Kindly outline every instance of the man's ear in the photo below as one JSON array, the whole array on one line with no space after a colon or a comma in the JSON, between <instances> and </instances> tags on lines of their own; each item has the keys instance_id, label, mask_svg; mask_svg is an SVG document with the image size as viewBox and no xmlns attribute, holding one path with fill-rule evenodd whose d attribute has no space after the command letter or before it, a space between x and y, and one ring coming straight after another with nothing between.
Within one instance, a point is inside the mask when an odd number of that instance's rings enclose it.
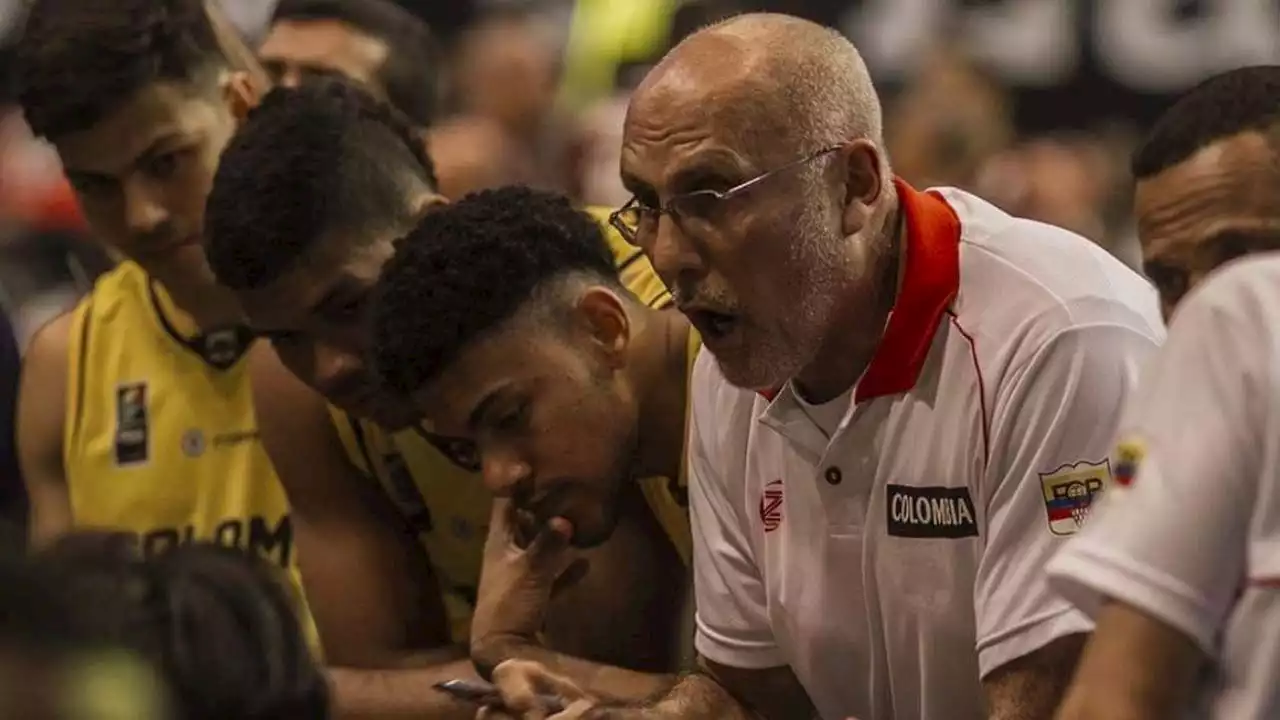
<instances>
[{"instance_id":1,"label":"man's ear","mask_svg":"<svg viewBox=\"0 0 1280 720\"><path fill-rule=\"evenodd\" d=\"M241 71L232 71L226 77L223 84L223 93L224 99L238 123L243 123L249 113L260 101L267 89L254 80L249 73Z\"/></svg>"},{"instance_id":2,"label":"man's ear","mask_svg":"<svg viewBox=\"0 0 1280 720\"><path fill-rule=\"evenodd\" d=\"M584 291L577 301L577 310L592 338L593 344L605 359L609 367L618 368L625 366L627 361L626 357L631 338L630 320L623 301L616 293L603 286L592 286Z\"/></svg>"},{"instance_id":3,"label":"man's ear","mask_svg":"<svg viewBox=\"0 0 1280 720\"><path fill-rule=\"evenodd\" d=\"M882 174L883 166L881 150L870 140L860 139L849 142L838 152L844 168L842 179L844 188L842 218L842 232L847 236L855 235L871 222L888 180Z\"/></svg>"}]
</instances>

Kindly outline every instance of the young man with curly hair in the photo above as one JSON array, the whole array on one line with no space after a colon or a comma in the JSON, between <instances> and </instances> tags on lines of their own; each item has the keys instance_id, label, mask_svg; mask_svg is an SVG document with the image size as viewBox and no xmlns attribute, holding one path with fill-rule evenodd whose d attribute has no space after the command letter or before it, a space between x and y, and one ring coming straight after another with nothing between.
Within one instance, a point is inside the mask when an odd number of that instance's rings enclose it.
<instances>
[{"instance_id":1,"label":"young man with curly hair","mask_svg":"<svg viewBox=\"0 0 1280 720\"><path fill-rule=\"evenodd\" d=\"M440 639L437 585L443 593L456 642L467 641L493 498L474 475L478 462L468 443L425 432L416 423L419 412L405 397L386 393L366 365L368 300L397 239L444 206L431 165L406 118L352 85L329 79L272 91L250 115L225 150L206 206L206 254L219 281L235 291L255 333L268 339L284 365L257 356L258 414L264 442L288 493L305 583L330 663L372 670L335 672L338 700L388 712L470 716L431 684L471 673L470 663ZM685 574L676 549L688 550L684 511L664 486L648 509L639 493L628 498L621 527L612 541L584 556L588 572L558 595L545 626L547 640L559 650L644 669L669 669ZM642 256L617 237L605 253L605 266L650 306L669 305L669 296ZM668 517L679 517L672 543L662 537ZM678 477L678 443L663 471ZM487 636L485 614L478 609L474 629ZM670 324L685 326L676 313L660 313ZM504 565L486 560L489 576Z\"/></svg>"},{"instance_id":2,"label":"young man with curly hair","mask_svg":"<svg viewBox=\"0 0 1280 720\"><path fill-rule=\"evenodd\" d=\"M133 532L147 555L198 539L258 552L285 567L294 567L293 542L285 495L258 437L246 362L252 339L233 295L215 282L200 247L204 202L218 157L244 111L254 103L264 84L259 67L224 18L202 0L37 0L16 47L18 98L33 131L54 145L95 237L124 258L76 307L38 331L28 350L19 394L18 451L31 502L31 537L41 547L75 527L102 527Z\"/></svg>"},{"instance_id":3,"label":"young man with curly hair","mask_svg":"<svg viewBox=\"0 0 1280 720\"><path fill-rule=\"evenodd\" d=\"M701 341L683 319L645 305L620 282L599 223L560 196L517 186L478 193L428 215L402 243L382 274L374 312L374 362L387 387L414 403L426 428L465 449L487 487L504 501L504 512L495 512L488 553L513 566L563 561L560 550L593 548L609 541L618 530L630 495L643 493L673 537L688 535L687 492L683 462L688 376ZM537 584L538 572L513 577L487 561L472 642L474 660L484 669L509 659L535 660L559 669L599 697L628 697L662 689L661 677L600 668L545 651L536 638L538 612L551 588ZM679 499L674 505L652 502L668 495ZM551 534L533 530L555 524Z\"/></svg>"}]
</instances>

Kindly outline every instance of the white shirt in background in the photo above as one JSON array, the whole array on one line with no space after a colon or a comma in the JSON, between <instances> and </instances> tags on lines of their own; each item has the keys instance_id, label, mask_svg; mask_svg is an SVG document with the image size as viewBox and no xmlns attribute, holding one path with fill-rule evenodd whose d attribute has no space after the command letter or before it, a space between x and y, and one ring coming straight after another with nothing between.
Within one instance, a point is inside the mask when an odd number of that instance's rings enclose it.
<instances>
[{"instance_id":1,"label":"white shirt in background","mask_svg":"<svg viewBox=\"0 0 1280 720\"><path fill-rule=\"evenodd\" d=\"M1095 614L1105 598L1113 598L1154 617L1191 638L1218 667L1204 698L1211 710L1196 716L1236 720L1280 717L1280 257L1240 260L1209 279L1178 307L1167 344L1152 365L1126 415L1119 453L1124 458L1117 480L1130 483L1107 499L1082 532L1049 565L1053 586L1084 611Z\"/></svg>"}]
</instances>

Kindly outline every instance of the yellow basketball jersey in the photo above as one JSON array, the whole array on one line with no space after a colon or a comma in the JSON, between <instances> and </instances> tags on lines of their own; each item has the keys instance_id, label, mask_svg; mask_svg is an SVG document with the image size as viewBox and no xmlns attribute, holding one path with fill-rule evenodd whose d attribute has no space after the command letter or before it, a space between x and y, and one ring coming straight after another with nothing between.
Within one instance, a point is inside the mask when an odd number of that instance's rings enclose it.
<instances>
[{"instance_id":1,"label":"yellow basketball jersey","mask_svg":"<svg viewBox=\"0 0 1280 720\"><path fill-rule=\"evenodd\" d=\"M672 542L687 567L692 566L692 546L689 513L687 465L683 452L678 478L653 477L640 480L641 491L654 515ZM691 327L689 331L686 372L686 383L691 376L695 359L701 347L700 335ZM689 402L687 398L686 403L684 438L688 438Z\"/></svg>"},{"instance_id":2,"label":"yellow basketball jersey","mask_svg":"<svg viewBox=\"0 0 1280 720\"><path fill-rule=\"evenodd\" d=\"M203 336L204 356L189 339L197 333L191 319L175 307L163 289L134 264L127 261L103 277L73 311L63 457L74 523L79 527L134 532L144 553L151 554L195 539L254 551L286 569L301 595L285 495L259 439L247 364L238 352L247 338L214 334ZM225 370L214 366L206 357L219 359ZM303 626L312 628L304 612Z\"/></svg>"},{"instance_id":3,"label":"yellow basketball jersey","mask_svg":"<svg viewBox=\"0 0 1280 720\"><path fill-rule=\"evenodd\" d=\"M350 461L373 481L377 481L417 533L435 569L449 615L455 641L464 642L469 638L470 618L476 596L492 497L477 475L457 466L416 428L389 434L370 421L357 419L331 407L331 414ZM671 296L642 252L622 239L607 223L608 210L594 208L587 210L602 224L625 286L649 307L665 308L671 305ZM665 530L669 533L682 557L689 561L689 535L687 510L676 502L680 492L668 489L665 478L645 482L656 486L644 494ZM683 516L683 527L676 515Z\"/></svg>"}]
</instances>

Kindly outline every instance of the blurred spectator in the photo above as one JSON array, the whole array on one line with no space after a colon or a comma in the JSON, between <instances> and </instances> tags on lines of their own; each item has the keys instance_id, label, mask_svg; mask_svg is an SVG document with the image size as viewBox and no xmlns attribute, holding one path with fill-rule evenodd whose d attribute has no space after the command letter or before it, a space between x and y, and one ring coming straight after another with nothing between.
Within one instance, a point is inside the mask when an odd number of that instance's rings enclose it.
<instances>
[{"instance_id":1,"label":"blurred spectator","mask_svg":"<svg viewBox=\"0 0 1280 720\"><path fill-rule=\"evenodd\" d=\"M490 132L483 125L491 123L505 138L503 144L511 154L509 167L524 170L529 176L507 178L506 183L520 182L561 191L572 191L571 144L575 132L570 119L557 114L555 107L559 75L559 53L546 27L524 14L496 13L483 20L465 34L459 47L455 70L456 106L466 123L480 132ZM433 155L448 149L439 143L432 146ZM442 174L442 183L449 182Z\"/></svg>"},{"instance_id":2,"label":"blurred spectator","mask_svg":"<svg viewBox=\"0 0 1280 720\"><path fill-rule=\"evenodd\" d=\"M276 8L269 31L259 50L260 59L277 81L294 87L303 75L339 74L362 84L376 96L391 103L422 127L429 126L435 118L439 93L436 79L440 74L441 54L429 28L421 20L389 0L281 0Z\"/></svg>"},{"instance_id":3,"label":"blurred spectator","mask_svg":"<svg viewBox=\"0 0 1280 720\"><path fill-rule=\"evenodd\" d=\"M211 544L196 543L144 560L131 535L85 532L66 536L36 557L74 604L68 612L71 628L102 646L125 648L154 664L168 692L178 720L322 720L328 717L328 688L299 627L293 599L271 565L253 555Z\"/></svg>"},{"instance_id":4,"label":"blurred spectator","mask_svg":"<svg viewBox=\"0 0 1280 720\"><path fill-rule=\"evenodd\" d=\"M160 720L167 717L164 692L154 672L142 659L107 642L72 620L83 603L68 585L41 563L30 561L16 553L0 553L0 644L0 717L30 720Z\"/></svg>"},{"instance_id":5,"label":"blurred spectator","mask_svg":"<svg viewBox=\"0 0 1280 720\"><path fill-rule=\"evenodd\" d=\"M1013 141L1012 117L1008 101L1001 87L983 73L962 54L952 49L940 49L929 57L917 75L893 101L886 112L885 128L890 157L896 173L919 188L942 185L972 187L982 165L992 156L1006 149Z\"/></svg>"}]
</instances>

